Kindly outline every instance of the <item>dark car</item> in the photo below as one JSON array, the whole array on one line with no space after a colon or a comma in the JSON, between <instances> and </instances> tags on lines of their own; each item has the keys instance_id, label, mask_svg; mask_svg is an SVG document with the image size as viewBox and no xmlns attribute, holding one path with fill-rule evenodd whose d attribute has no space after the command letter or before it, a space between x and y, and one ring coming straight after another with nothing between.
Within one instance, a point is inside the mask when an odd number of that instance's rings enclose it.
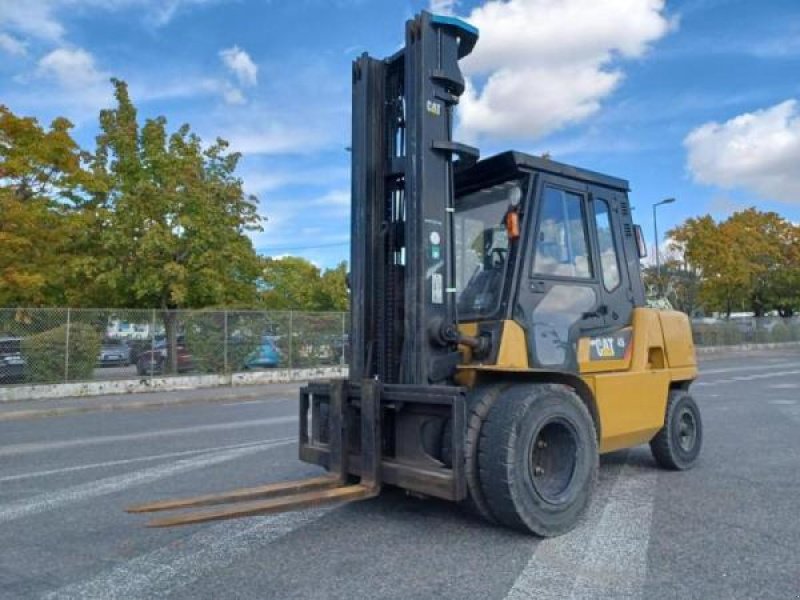
<instances>
[{"instance_id":1,"label":"dark car","mask_svg":"<svg viewBox=\"0 0 800 600\"><path fill-rule=\"evenodd\" d=\"M25 373L26 362L22 354L21 347L21 339L14 337L0 337L0 383L17 383L23 381Z\"/></svg>"},{"instance_id":2,"label":"dark car","mask_svg":"<svg viewBox=\"0 0 800 600\"><path fill-rule=\"evenodd\" d=\"M156 340L152 349L140 353L137 360L137 373L140 375L164 374L167 360L167 343L165 339ZM194 369L194 359L187 349L183 338L179 337L177 341L177 369L180 374Z\"/></svg>"},{"instance_id":3,"label":"dark car","mask_svg":"<svg viewBox=\"0 0 800 600\"><path fill-rule=\"evenodd\" d=\"M129 346L122 341L114 340L107 340L102 343L97 362L98 366L102 367L115 366L127 366L131 364L130 350Z\"/></svg>"}]
</instances>

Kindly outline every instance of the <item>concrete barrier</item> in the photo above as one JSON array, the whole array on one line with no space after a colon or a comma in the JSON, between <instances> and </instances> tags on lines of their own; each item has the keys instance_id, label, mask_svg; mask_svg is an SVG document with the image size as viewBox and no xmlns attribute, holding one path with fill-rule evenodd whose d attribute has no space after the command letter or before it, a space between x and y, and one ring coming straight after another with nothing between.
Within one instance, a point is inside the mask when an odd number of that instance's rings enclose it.
<instances>
[{"instance_id":1,"label":"concrete barrier","mask_svg":"<svg viewBox=\"0 0 800 600\"><path fill-rule=\"evenodd\" d=\"M275 383L285 383L347 376L347 366L334 366L299 369L277 369L226 374L191 375L69 383L26 385L17 385L0 387L0 403L7 402L30 401L72 397L87 397L114 394L127 394L154 391L173 391L225 386L240 386Z\"/></svg>"}]
</instances>

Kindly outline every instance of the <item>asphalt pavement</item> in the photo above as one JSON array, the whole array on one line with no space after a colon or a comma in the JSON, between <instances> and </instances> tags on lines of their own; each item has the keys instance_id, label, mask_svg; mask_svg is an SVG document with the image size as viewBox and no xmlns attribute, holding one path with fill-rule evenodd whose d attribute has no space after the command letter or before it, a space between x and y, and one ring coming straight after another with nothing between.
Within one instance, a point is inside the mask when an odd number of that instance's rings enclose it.
<instances>
[{"instance_id":1,"label":"asphalt pavement","mask_svg":"<svg viewBox=\"0 0 800 600\"><path fill-rule=\"evenodd\" d=\"M0 598L260 598L394 598L479 599L568 598L767 598L800 599L800 351L783 349L779 351L728 354L703 359L701 378L692 387L705 421L705 444L700 463L691 472L675 473L658 470L646 446L602 457L599 487L587 521L570 534L545 541L483 523L446 502L421 500L393 490L372 500L337 507L162 530L144 529L144 517L122 512L126 505L172 496L192 495L317 474L319 469L296 460L296 389L290 385L264 398L227 396L222 404L204 402L0 422Z\"/></svg>"}]
</instances>

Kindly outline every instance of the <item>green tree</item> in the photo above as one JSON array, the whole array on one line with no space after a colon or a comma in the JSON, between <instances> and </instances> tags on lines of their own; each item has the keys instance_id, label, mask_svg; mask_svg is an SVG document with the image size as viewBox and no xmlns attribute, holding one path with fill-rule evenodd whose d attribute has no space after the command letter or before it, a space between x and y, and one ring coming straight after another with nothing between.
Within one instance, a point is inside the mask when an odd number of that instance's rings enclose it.
<instances>
[{"instance_id":1,"label":"green tree","mask_svg":"<svg viewBox=\"0 0 800 600\"><path fill-rule=\"evenodd\" d=\"M265 288L261 293L261 303L265 308L273 310L311 310L315 303L316 288L320 279L320 269L304 258L291 256L277 258L267 257L263 259L263 269L262 276Z\"/></svg>"},{"instance_id":2,"label":"green tree","mask_svg":"<svg viewBox=\"0 0 800 600\"><path fill-rule=\"evenodd\" d=\"M174 309L252 303L256 300L256 281L260 273L259 261L246 232L260 229L256 198L245 194L236 172L240 154L228 152L228 143L221 139L204 149L201 139L185 125L168 135L165 117L150 118L140 127L126 84L113 79L117 107L100 113L100 132L92 165L97 191L84 205L84 209L97 216L89 227L103 249L84 263L82 287L85 302L108 305L160 309L166 330L172 371L177 367L176 343L177 325Z\"/></svg>"},{"instance_id":3,"label":"green tree","mask_svg":"<svg viewBox=\"0 0 800 600\"><path fill-rule=\"evenodd\" d=\"M346 282L347 272L347 262L342 262L333 269L323 271L312 263L302 257L287 256L278 258L267 257L263 259L263 277L264 287L261 293L261 303L265 308L273 310L340 311L346 311L349 305Z\"/></svg>"},{"instance_id":4,"label":"green tree","mask_svg":"<svg viewBox=\"0 0 800 600\"><path fill-rule=\"evenodd\" d=\"M343 261L334 268L324 271L321 276L319 283L316 287L316 295L315 302L316 310L325 311L332 311L343 312L348 310L349 304L349 300L347 284L347 263Z\"/></svg>"}]
</instances>

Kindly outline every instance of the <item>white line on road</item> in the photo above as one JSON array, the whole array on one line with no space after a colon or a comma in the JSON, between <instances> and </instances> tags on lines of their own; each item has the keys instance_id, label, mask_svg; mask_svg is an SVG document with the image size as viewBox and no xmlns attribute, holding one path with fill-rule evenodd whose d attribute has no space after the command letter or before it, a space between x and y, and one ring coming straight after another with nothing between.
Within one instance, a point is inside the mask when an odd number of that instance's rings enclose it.
<instances>
[{"instance_id":1,"label":"white line on road","mask_svg":"<svg viewBox=\"0 0 800 600\"><path fill-rule=\"evenodd\" d=\"M658 472L653 469L625 465L608 494L609 498L605 504L601 497L594 500L587 522L567 535L542 541L506 596L506 600L581 598L640 598L645 580L649 539L655 490Z\"/></svg>"},{"instance_id":2,"label":"white line on road","mask_svg":"<svg viewBox=\"0 0 800 600\"><path fill-rule=\"evenodd\" d=\"M692 384L696 386L706 386L731 383L736 383L746 381L758 380L774 378L800 374L800 370L790 370L763 374L747 375L737 377L707 381L700 381Z\"/></svg>"},{"instance_id":3,"label":"white line on road","mask_svg":"<svg viewBox=\"0 0 800 600\"><path fill-rule=\"evenodd\" d=\"M259 427L296 422L299 419L295 415L258 419L168 429L127 434L100 436L76 439L47 442L36 442L11 445L0 448L0 457L7 456L77 447L161 437L169 437L214 431L232 430L246 428Z\"/></svg>"},{"instance_id":4,"label":"white line on road","mask_svg":"<svg viewBox=\"0 0 800 600\"><path fill-rule=\"evenodd\" d=\"M700 377L709 374L718 374L732 372L741 372L744 370L749 371L777 369L787 367L797 367L797 361L793 361L791 362L782 362L769 365L751 366L743 366L726 368L712 369L705 369L701 367L700 372Z\"/></svg>"},{"instance_id":5,"label":"white line on road","mask_svg":"<svg viewBox=\"0 0 800 600\"><path fill-rule=\"evenodd\" d=\"M94 463L22 474L0 477L0 483L48 476L93 469L152 461L156 460L209 453L232 449L251 447L264 444L264 441L252 442L232 445L212 447L138 457L134 458ZM267 440L270 442L279 440ZM283 438L288 440L291 438Z\"/></svg>"},{"instance_id":6,"label":"white line on road","mask_svg":"<svg viewBox=\"0 0 800 600\"><path fill-rule=\"evenodd\" d=\"M274 447L295 443L294 439L266 442L257 446L229 450L217 453L211 453L171 463L120 475L113 476L88 483L70 487L51 493L46 493L0 506L0 524L48 511L60 508L66 505L92 498L117 492L132 487L149 483L165 478L241 458Z\"/></svg>"},{"instance_id":7,"label":"white line on road","mask_svg":"<svg viewBox=\"0 0 800 600\"><path fill-rule=\"evenodd\" d=\"M130 598L161 598L174 595L176 591L202 578L213 577L237 560L258 550L299 528L318 519L332 509L325 508L309 511L230 521L209 526L179 542L136 557L91 579L66 586L44 596L48 600Z\"/></svg>"}]
</instances>

